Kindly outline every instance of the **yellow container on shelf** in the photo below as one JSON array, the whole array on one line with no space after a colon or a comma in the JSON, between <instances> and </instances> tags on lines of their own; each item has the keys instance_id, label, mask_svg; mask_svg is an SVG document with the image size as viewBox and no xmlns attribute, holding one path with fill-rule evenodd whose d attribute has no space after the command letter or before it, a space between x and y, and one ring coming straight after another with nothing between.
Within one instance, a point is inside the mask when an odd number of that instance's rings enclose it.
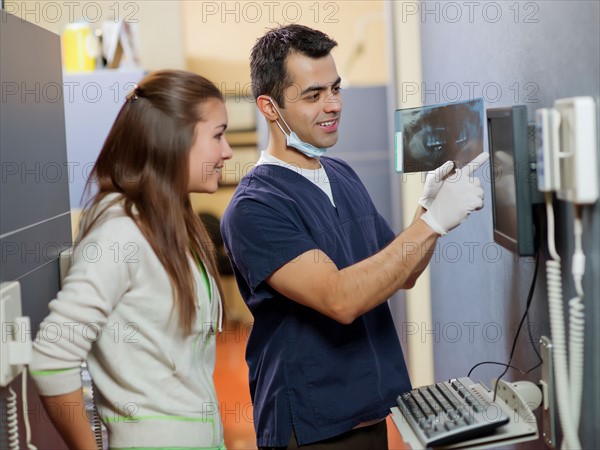
<instances>
[{"instance_id":1,"label":"yellow container on shelf","mask_svg":"<svg viewBox=\"0 0 600 450\"><path fill-rule=\"evenodd\" d=\"M89 72L95 70L96 66L96 60L98 53L98 44L97 39L92 32L91 27L86 23L72 23L66 26L61 36L63 69L68 72Z\"/></svg>"}]
</instances>

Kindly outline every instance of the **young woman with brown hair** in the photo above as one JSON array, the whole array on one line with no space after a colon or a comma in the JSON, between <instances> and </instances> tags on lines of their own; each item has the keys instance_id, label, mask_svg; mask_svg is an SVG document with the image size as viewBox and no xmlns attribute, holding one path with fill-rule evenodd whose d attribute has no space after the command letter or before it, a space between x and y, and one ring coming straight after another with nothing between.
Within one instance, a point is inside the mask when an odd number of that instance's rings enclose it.
<instances>
[{"instance_id":1,"label":"young woman with brown hair","mask_svg":"<svg viewBox=\"0 0 600 450\"><path fill-rule=\"evenodd\" d=\"M222 321L221 289L212 244L202 223L192 209L189 192L214 193L217 189L223 163L233 155L224 135L227 125L227 115L221 93L211 82L198 75L182 71L158 71L146 76L130 94L118 115L95 164L88 187L97 189L84 212L71 268L56 299L49 303L50 315L43 321L34 346L34 357L30 369L52 421L70 448L95 448L95 441L84 410L80 366L86 360L96 388L95 400L99 415L109 432L109 448L223 448L223 432L212 377L215 360L215 334Z\"/></svg>"}]
</instances>

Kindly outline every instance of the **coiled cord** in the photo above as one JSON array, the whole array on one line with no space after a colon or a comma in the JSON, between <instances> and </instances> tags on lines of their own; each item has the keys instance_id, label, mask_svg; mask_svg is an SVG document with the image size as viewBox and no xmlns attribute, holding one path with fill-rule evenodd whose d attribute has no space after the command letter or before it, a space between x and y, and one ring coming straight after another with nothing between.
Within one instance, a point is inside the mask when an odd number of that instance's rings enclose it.
<instances>
[{"instance_id":1,"label":"coiled cord","mask_svg":"<svg viewBox=\"0 0 600 450\"><path fill-rule=\"evenodd\" d=\"M17 407L17 399L16 394L9 385L9 394L7 397L7 414L8 436L9 450L19 450L20 448L18 430Z\"/></svg>"},{"instance_id":2,"label":"coiled cord","mask_svg":"<svg viewBox=\"0 0 600 450\"><path fill-rule=\"evenodd\" d=\"M583 301L584 294L582 285L582 281L585 270L585 256L582 249L582 224L580 216L581 211L579 207L575 206L574 236L575 244L575 251L573 256L572 271L577 296L573 298L569 301L569 375L572 409L572 419L575 430L579 429L583 388L584 364L585 317L585 307Z\"/></svg>"},{"instance_id":3,"label":"coiled cord","mask_svg":"<svg viewBox=\"0 0 600 450\"><path fill-rule=\"evenodd\" d=\"M546 194L546 202L548 229L548 247L551 258L546 263L549 309L551 331L554 350L554 371L556 379L556 390L559 409L559 416L564 438L561 447L576 450L581 448L578 434L581 398L581 390L579 387L579 399L577 399L577 392L569 381L577 382L573 377L582 377L583 345L570 347L570 361L567 361L567 352L566 333L564 322L562 282L560 258L555 248L554 225L554 215L551 194ZM576 326L571 331L570 346L577 342L583 343L583 336L581 324L581 308L578 301L581 298L577 297L570 302L570 327L572 323ZM577 355L580 350L582 355Z\"/></svg>"},{"instance_id":4,"label":"coiled cord","mask_svg":"<svg viewBox=\"0 0 600 450\"><path fill-rule=\"evenodd\" d=\"M102 423L95 404L95 395L94 388L92 380L90 386L92 401L92 427L95 440L96 444L98 450L103 450L103 436Z\"/></svg>"},{"instance_id":5,"label":"coiled cord","mask_svg":"<svg viewBox=\"0 0 600 450\"><path fill-rule=\"evenodd\" d=\"M581 448L576 430L573 429L572 402L571 404L566 342L564 322L561 268L561 261L548 260L546 264L548 291L550 320L554 358L554 371L556 379L556 391L559 409L559 416L564 436L563 445L572 450Z\"/></svg>"},{"instance_id":6,"label":"coiled cord","mask_svg":"<svg viewBox=\"0 0 600 450\"><path fill-rule=\"evenodd\" d=\"M8 436L9 450L21 450L19 439L17 401L17 397L15 392L9 384L9 394L7 397L7 414ZM21 372L21 387L23 422L25 427L26 443L26 448L29 450L38 450L31 442L31 432L28 415L27 414L28 409L27 396L27 369L25 366Z\"/></svg>"},{"instance_id":7,"label":"coiled cord","mask_svg":"<svg viewBox=\"0 0 600 450\"><path fill-rule=\"evenodd\" d=\"M569 301L570 312L569 335L569 377L571 389L572 411L572 420L577 429L579 428L583 388L584 362L584 340L585 318L585 307L580 297L575 297Z\"/></svg>"},{"instance_id":8,"label":"coiled cord","mask_svg":"<svg viewBox=\"0 0 600 450\"><path fill-rule=\"evenodd\" d=\"M104 441L103 437L104 429L101 419L96 406L97 403L95 387L87 365L84 361L81 366L81 375L83 387L84 407L88 417L95 441L96 447L99 450L104 450Z\"/></svg>"}]
</instances>

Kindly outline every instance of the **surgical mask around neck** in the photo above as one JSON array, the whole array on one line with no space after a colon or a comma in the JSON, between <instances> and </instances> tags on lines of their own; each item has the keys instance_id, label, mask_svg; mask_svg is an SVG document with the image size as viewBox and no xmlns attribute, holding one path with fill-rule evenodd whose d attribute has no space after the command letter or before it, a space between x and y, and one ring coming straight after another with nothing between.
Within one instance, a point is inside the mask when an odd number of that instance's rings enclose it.
<instances>
[{"instance_id":1,"label":"surgical mask around neck","mask_svg":"<svg viewBox=\"0 0 600 450\"><path fill-rule=\"evenodd\" d=\"M285 132L278 120L275 121L278 126L286 137L286 142L287 146L291 147L297 150L307 156L313 158L318 158L327 152L327 148L318 148L310 144L303 141L299 138L295 132L293 132L277 108L271 98L270 101L279 115L279 116L289 131L289 134Z\"/></svg>"}]
</instances>

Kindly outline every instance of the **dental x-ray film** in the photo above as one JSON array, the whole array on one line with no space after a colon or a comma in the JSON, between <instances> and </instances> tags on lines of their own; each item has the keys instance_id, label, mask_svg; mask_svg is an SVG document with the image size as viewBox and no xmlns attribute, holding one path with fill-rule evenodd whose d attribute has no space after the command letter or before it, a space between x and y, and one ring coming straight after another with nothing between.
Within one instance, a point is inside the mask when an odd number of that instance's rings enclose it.
<instances>
[{"instance_id":1,"label":"dental x-ray film","mask_svg":"<svg viewBox=\"0 0 600 450\"><path fill-rule=\"evenodd\" d=\"M455 168L461 168L483 151L483 136L484 108L483 99L476 99L468 101L405 109L395 110L395 171L404 173L434 170L448 160L455 161Z\"/></svg>"}]
</instances>

